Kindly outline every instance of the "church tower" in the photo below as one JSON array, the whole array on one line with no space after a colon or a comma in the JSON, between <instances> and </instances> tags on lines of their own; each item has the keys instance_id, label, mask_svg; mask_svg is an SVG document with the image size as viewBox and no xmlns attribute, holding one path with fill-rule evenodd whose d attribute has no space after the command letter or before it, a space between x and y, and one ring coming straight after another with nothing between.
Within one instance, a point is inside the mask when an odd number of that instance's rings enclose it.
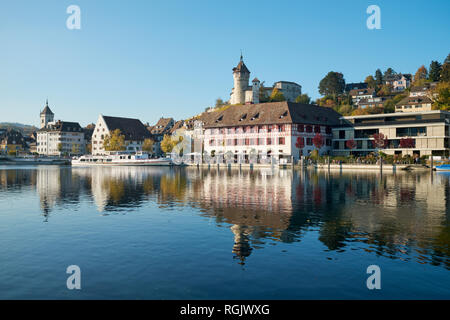
<instances>
[{"instance_id":1,"label":"church tower","mask_svg":"<svg viewBox=\"0 0 450 320\"><path fill-rule=\"evenodd\" d=\"M245 92L249 87L249 82L250 72L244 63L242 55L241 53L240 61L237 66L233 69L234 87L232 91L230 100L230 104L245 104Z\"/></svg>"},{"instance_id":2,"label":"church tower","mask_svg":"<svg viewBox=\"0 0 450 320\"><path fill-rule=\"evenodd\" d=\"M54 114L51 110L48 105L48 100L47 98L46 105L40 114L40 127L41 129L46 127L48 123L53 121L54 119Z\"/></svg>"}]
</instances>

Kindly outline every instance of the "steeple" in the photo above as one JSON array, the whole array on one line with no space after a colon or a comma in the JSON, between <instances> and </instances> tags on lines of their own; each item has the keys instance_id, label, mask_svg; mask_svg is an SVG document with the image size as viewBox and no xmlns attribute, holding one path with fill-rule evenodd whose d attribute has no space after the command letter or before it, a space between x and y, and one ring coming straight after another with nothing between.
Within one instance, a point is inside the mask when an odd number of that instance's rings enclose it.
<instances>
[{"instance_id":1,"label":"steeple","mask_svg":"<svg viewBox=\"0 0 450 320\"><path fill-rule=\"evenodd\" d=\"M53 113L48 105L48 99L46 99L46 104L44 108L40 113L40 127L42 128L46 127L48 123L53 121L54 119L54 113Z\"/></svg>"}]
</instances>

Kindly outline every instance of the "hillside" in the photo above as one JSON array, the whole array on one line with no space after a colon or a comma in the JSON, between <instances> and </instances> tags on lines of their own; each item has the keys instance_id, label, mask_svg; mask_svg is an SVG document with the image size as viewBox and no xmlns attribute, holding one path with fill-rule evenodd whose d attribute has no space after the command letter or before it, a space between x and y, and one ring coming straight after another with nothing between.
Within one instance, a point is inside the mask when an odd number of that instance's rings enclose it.
<instances>
[{"instance_id":1,"label":"hillside","mask_svg":"<svg viewBox=\"0 0 450 320\"><path fill-rule=\"evenodd\" d=\"M19 123L4 122L0 122L0 128L13 129L19 131L24 135L28 135L37 130L39 129L32 125L23 124Z\"/></svg>"}]
</instances>

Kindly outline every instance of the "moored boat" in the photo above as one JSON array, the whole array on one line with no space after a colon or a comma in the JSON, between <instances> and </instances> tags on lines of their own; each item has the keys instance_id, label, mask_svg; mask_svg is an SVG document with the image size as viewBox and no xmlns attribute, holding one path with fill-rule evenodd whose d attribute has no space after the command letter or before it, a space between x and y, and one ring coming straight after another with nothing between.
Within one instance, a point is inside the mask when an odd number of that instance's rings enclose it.
<instances>
[{"instance_id":1,"label":"moored boat","mask_svg":"<svg viewBox=\"0 0 450 320\"><path fill-rule=\"evenodd\" d=\"M89 166L98 165L121 166L169 166L174 164L170 158L150 158L148 154L139 152L135 154L123 153L117 153L108 155L96 156L86 155L78 157L74 157L71 162L72 166Z\"/></svg>"},{"instance_id":2,"label":"moored boat","mask_svg":"<svg viewBox=\"0 0 450 320\"><path fill-rule=\"evenodd\" d=\"M435 167L436 171L450 171L450 164L443 164Z\"/></svg>"}]
</instances>

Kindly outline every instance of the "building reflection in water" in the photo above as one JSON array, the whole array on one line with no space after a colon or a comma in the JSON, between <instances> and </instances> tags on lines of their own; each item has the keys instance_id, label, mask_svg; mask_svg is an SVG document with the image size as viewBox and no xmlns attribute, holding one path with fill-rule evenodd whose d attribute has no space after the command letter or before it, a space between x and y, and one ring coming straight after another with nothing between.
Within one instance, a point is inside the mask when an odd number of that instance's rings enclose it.
<instances>
[{"instance_id":1,"label":"building reflection in water","mask_svg":"<svg viewBox=\"0 0 450 320\"><path fill-rule=\"evenodd\" d=\"M138 210L145 203L154 202L163 210L175 207L194 208L203 216L214 220L218 226L230 228L235 243L230 250L241 265L258 249L263 248L268 244L299 242L307 232L315 232L319 241L326 246L326 250L340 252L352 248L395 259L414 260L418 262L444 266L450 269L450 238L449 215L450 193L449 175L439 174L398 172L398 173L361 172L353 173L276 170L262 171L184 168L106 167L97 168L40 167L32 169L0 169L0 191L7 191L35 188L39 196L41 209L46 222L51 212L62 206L76 211L81 201L90 201L103 214Z\"/></svg>"}]
</instances>

